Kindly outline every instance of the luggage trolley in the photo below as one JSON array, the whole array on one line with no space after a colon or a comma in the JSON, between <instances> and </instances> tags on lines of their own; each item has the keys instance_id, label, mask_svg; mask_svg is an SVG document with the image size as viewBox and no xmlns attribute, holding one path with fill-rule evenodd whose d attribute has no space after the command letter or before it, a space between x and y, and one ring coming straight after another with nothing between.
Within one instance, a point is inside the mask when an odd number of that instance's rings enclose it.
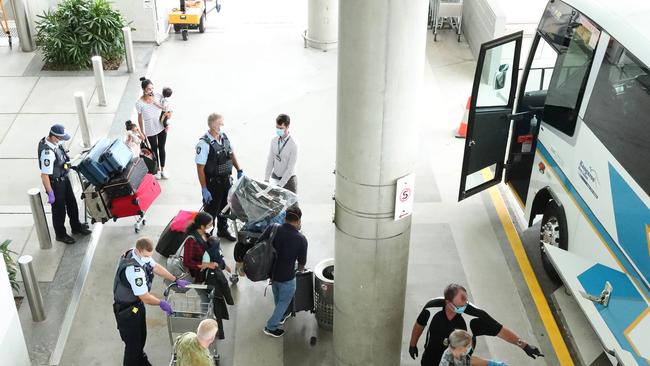
<instances>
[{"instance_id":1,"label":"luggage trolley","mask_svg":"<svg viewBox=\"0 0 650 366\"><path fill-rule=\"evenodd\" d=\"M432 26L434 37L434 41L437 41L437 32L444 27L445 23L447 23L451 29L456 29L457 41L460 42L461 38L461 31L463 7L463 0L430 0L431 28Z\"/></svg>"},{"instance_id":2,"label":"luggage trolley","mask_svg":"<svg viewBox=\"0 0 650 366\"><path fill-rule=\"evenodd\" d=\"M205 319L210 318L214 319L213 312L213 302L214 290L210 287L206 285L189 285L183 289L179 289L174 282L167 287L164 293L164 297L170 304L173 310L172 315L167 316L167 325L170 342L172 349L172 357L170 362L170 366L176 365L176 354L174 349L175 343L174 334L181 334L187 332L196 332L200 322ZM213 357L214 365L219 366L220 357L217 350L216 342L213 342L210 348L210 352Z\"/></svg>"}]
</instances>

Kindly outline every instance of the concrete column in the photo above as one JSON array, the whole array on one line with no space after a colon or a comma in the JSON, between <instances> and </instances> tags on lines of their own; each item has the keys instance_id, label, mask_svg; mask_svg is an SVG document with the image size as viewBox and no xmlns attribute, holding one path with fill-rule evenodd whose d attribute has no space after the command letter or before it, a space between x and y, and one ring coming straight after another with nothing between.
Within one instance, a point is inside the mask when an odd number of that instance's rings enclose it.
<instances>
[{"instance_id":1,"label":"concrete column","mask_svg":"<svg viewBox=\"0 0 650 366\"><path fill-rule=\"evenodd\" d=\"M337 365L399 365L400 361L411 221L410 217L397 221L393 221L396 179L413 172L417 156L417 132L418 102L423 76L428 0L340 0L339 15L338 91L335 237L334 346Z\"/></svg>"}]
</instances>

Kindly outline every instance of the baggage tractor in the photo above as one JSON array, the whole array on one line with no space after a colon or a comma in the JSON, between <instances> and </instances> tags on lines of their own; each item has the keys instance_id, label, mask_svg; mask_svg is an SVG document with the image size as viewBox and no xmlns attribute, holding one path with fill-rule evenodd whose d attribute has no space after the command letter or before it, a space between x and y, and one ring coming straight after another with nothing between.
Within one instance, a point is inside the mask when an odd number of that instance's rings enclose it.
<instances>
[{"instance_id":1,"label":"baggage tractor","mask_svg":"<svg viewBox=\"0 0 650 366\"><path fill-rule=\"evenodd\" d=\"M157 244L155 250L164 257L168 257L176 252L179 248L183 242L186 236L184 232L175 231L171 229L171 225L174 219L172 219L162 232L159 239Z\"/></svg>"},{"instance_id":2,"label":"baggage tractor","mask_svg":"<svg viewBox=\"0 0 650 366\"><path fill-rule=\"evenodd\" d=\"M112 218L110 210L108 206L109 200L107 196L102 191L98 191L95 186L89 185L84 191L80 197L84 201L87 213L91 218L91 223L99 222L104 223Z\"/></svg>"},{"instance_id":3,"label":"baggage tractor","mask_svg":"<svg viewBox=\"0 0 650 366\"><path fill-rule=\"evenodd\" d=\"M124 171L113 178L102 188L103 192L111 199L131 195L136 192L137 189L143 180L148 171L147 167L143 159L139 158L134 158L129 164Z\"/></svg>"},{"instance_id":4,"label":"baggage tractor","mask_svg":"<svg viewBox=\"0 0 650 366\"><path fill-rule=\"evenodd\" d=\"M294 317L297 312L304 311L314 312L314 304L313 271L296 272L296 292L288 310L289 310Z\"/></svg>"},{"instance_id":5,"label":"baggage tractor","mask_svg":"<svg viewBox=\"0 0 650 366\"><path fill-rule=\"evenodd\" d=\"M102 138L87 152L77 167L78 170L93 186L100 187L110 180L110 174L101 163L100 161L103 154L110 145L110 141L106 138Z\"/></svg>"},{"instance_id":6,"label":"baggage tractor","mask_svg":"<svg viewBox=\"0 0 650 366\"><path fill-rule=\"evenodd\" d=\"M100 162L109 173L109 175L114 176L122 172L133 158L133 154L132 152L122 139L114 139L110 144L110 146L105 150L100 159Z\"/></svg>"},{"instance_id":7,"label":"baggage tractor","mask_svg":"<svg viewBox=\"0 0 650 366\"><path fill-rule=\"evenodd\" d=\"M161 193L161 188L154 176L150 174L146 174L139 187L133 195L126 196L113 199L110 206L111 212L114 218L126 217L140 215L138 216L143 216L153 202Z\"/></svg>"}]
</instances>

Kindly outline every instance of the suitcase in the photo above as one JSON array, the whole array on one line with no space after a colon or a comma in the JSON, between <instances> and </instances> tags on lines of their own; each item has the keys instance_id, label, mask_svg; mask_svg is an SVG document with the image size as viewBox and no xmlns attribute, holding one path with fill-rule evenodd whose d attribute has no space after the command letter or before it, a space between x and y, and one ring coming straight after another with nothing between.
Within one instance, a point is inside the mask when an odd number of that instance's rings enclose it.
<instances>
[{"instance_id":1,"label":"suitcase","mask_svg":"<svg viewBox=\"0 0 650 366\"><path fill-rule=\"evenodd\" d=\"M294 316L297 312L304 311L314 312L314 304L313 271L296 272L296 292L289 308Z\"/></svg>"},{"instance_id":2,"label":"suitcase","mask_svg":"<svg viewBox=\"0 0 650 366\"><path fill-rule=\"evenodd\" d=\"M129 196L119 197L112 200L110 206L112 216L115 218L134 216L138 215L143 216L153 202L161 193L161 188L154 176L150 174L146 174L140 185L134 194Z\"/></svg>"},{"instance_id":3,"label":"suitcase","mask_svg":"<svg viewBox=\"0 0 650 366\"><path fill-rule=\"evenodd\" d=\"M103 186L110 178L110 174L100 162L101 157L102 155L110 145L110 141L106 138L102 138L87 152L82 160L77 167L78 171L93 185L97 187Z\"/></svg>"},{"instance_id":4,"label":"suitcase","mask_svg":"<svg viewBox=\"0 0 650 366\"><path fill-rule=\"evenodd\" d=\"M156 174L158 170L158 165L156 157L148 147L142 147L140 156L145 162L150 174Z\"/></svg>"},{"instance_id":5,"label":"suitcase","mask_svg":"<svg viewBox=\"0 0 650 366\"><path fill-rule=\"evenodd\" d=\"M135 193L148 171L147 167L144 161L139 158L134 158L129 164L123 172L111 179L109 181L102 189L105 194L111 199L131 195Z\"/></svg>"},{"instance_id":6,"label":"suitcase","mask_svg":"<svg viewBox=\"0 0 650 366\"><path fill-rule=\"evenodd\" d=\"M122 172L133 158L133 153L122 139L114 139L101 156L100 162L109 173L109 175L114 176Z\"/></svg>"},{"instance_id":7,"label":"suitcase","mask_svg":"<svg viewBox=\"0 0 650 366\"><path fill-rule=\"evenodd\" d=\"M168 257L176 252L180 247L186 236L184 232L180 232L171 230L171 224L174 219L172 219L162 232L158 240L155 250L164 257Z\"/></svg>"},{"instance_id":8,"label":"suitcase","mask_svg":"<svg viewBox=\"0 0 650 366\"><path fill-rule=\"evenodd\" d=\"M104 223L112 218L110 211L108 207L109 199L102 191L98 191L95 186L89 185L84 191L80 197L84 201L87 213L91 218L91 223L99 222Z\"/></svg>"}]
</instances>

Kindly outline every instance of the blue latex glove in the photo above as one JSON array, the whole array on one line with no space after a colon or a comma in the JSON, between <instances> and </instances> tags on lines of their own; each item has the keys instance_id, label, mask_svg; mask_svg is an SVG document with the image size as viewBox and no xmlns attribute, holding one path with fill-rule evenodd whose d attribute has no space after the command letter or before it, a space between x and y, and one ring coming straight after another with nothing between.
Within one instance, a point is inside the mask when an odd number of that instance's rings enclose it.
<instances>
[{"instance_id":1,"label":"blue latex glove","mask_svg":"<svg viewBox=\"0 0 650 366\"><path fill-rule=\"evenodd\" d=\"M499 361L491 360L489 360L487 364L487 366L507 366L507 364L503 362Z\"/></svg>"},{"instance_id":2,"label":"blue latex glove","mask_svg":"<svg viewBox=\"0 0 650 366\"><path fill-rule=\"evenodd\" d=\"M168 302L164 300L160 300L160 302L159 307L169 316L171 316L173 312L171 305Z\"/></svg>"},{"instance_id":3,"label":"blue latex glove","mask_svg":"<svg viewBox=\"0 0 650 366\"><path fill-rule=\"evenodd\" d=\"M203 186L202 191L203 202L207 204L208 203L210 203L213 199L211 194L207 188L208 187L204 187Z\"/></svg>"},{"instance_id":4,"label":"blue latex glove","mask_svg":"<svg viewBox=\"0 0 650 366\"><path fill-rule=\"evenodd\" d=\"M55 201L55 196L53 191L49 191L47 192L48 198L48 202L49 204L53 204Z\"/></svg>"},{"instance_id":5,"label":"blue latex glove","mask_svg":"<svg viewBox=\"0 0 650 366\"><path fill-rule=\"evenodd\" d=\"M175 282L178 287L178 288L182 289L191 284L191 282L186 280L181 279L177 279Z\"/></svg>"},{"instance_id":6,"label":"blue latex glove","mask_svg":"<svg viewBox=\"0 0 650 366\"><path fill-rule=\"evenodd\" d=\"M244 174L243 170L241 169L237 171L237 179L240 179Z\"/></svg>"}]
</instances>

